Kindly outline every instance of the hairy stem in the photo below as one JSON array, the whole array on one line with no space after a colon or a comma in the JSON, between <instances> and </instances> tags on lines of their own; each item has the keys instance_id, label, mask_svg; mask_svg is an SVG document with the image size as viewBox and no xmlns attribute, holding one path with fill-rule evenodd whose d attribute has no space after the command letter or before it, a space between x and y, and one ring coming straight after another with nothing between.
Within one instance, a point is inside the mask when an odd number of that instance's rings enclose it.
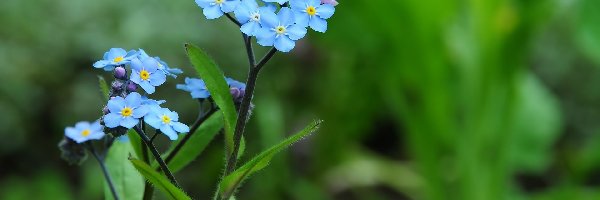
<instances>
[{"instance_id":1,"label":"hairy stem","mask_svg":"<svg viewBox=\"0 0 600 200\"><path fill-rule=\"evenodd\" d=\"M88 143L88 149L96 160L97 160L99 164L109 187L112 195L115 200L119 200L116 190L109 174L103 160L100 157L97 153L94 146L90 143Z\"/></svg>"},{"instance_id":2,"label":"hairy stem","mask_svg":"<svg viewBox=\"0 0 600 200\"><path fill-rule=\"evenodd\" d=\"M145 133L137 126L135 126L134 129L142 139L142 140L147 148L148 147L155 158L155 159L159 164L163 172L171 182L174 185L179 188L180 188L179 184L178 183L166 164L163 159L162 159L160 154L156 148Z\"/></svg>"}]
</instances>

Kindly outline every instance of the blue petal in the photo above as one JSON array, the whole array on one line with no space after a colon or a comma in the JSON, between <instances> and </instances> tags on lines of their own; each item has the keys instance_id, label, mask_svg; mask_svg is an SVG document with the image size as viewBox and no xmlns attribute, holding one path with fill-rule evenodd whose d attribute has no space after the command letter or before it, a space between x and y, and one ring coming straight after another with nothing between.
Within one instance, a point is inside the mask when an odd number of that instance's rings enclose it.
<instances>
[{"instance_id":1,"label":"blue petal","mask_svg":"<svg viewBox=\"0 0 600 200\"><path fill-rule=\"evenodd\" d=\"M128 95L127 95L125 99L126 103L126 105L132 108L140 107L142 98L140 94L136 92L133 92Z\"/></svg>"},{"instance_id":2,"label":"blue petal","mask_svg":"<svg viewBox=\"0 0 600 200\"><path fill-rule=\"evenodd\" d=\"M103 128L99 121L98 120L94 122L90 125L90 129L93 131L102 131Z\"/></svg>"},{"instance_id":3,"label":"blue petal","mask_svg":"<svg viewBox=\"0 0 600 200\"><path fill-rule=\"evenodd\" d=\"M133 128L137 123L138 125L139 120L132 117L125 117L127 118L123 118L120 123L121 126L127 128Z\"/></svg>"},{"instance_id":4,"label":"blue petal","mask_svg":"<svg viewBox=\"0 0 600 200\"><path fill-rule=\"evenodd\" d=\"M328 19L333 15L335 11L335 7L329 4L325 4L318 7L317 6L316 12L317 10L317 15L323 19Z\"/></svg>"},{"instance_id":5,"label":"blue petal","mask_svg":"<svg viewBox=\"0 0 600 200\"><path fill-rule=\"evenodd\" d=\"M168 136L170 140L176 140L178 137L177 133L175 132L171 126L164 124L160 127L160 131L164 134Z\"/></svg>"},{"instance_id":6,"label":"blue petal","mask_svg":"<svg viewBox=\"0 0 600 200\"><path fill-rule=\"evenodd\" d=\"M66 127L65 130L65 136L66 136L72 139L77 137L77 135L80 135L80 131L79 131L72 127Z\"/></svg>"},{"instance_id":7,"label":"blue petal","mask_svg":"<svg viewBox=\"0 0 600 200\"><path fill-rule=\"evenodd\" d=\"M178 68L167 68L167 71L172 74L180 74L184 72L180 69Z\"/></svg>"},{"instance_id":8,"label":"blue petal","mask_svg":"<svg viewBox=\"0 0 600 200\"><path fill-rule=\"evenodd\" d=\"M302 38L306 35L307 31L308 30L304 27L299 25L291 25L287 30L288 35L290 39L294 40L298 40Z\"/></svg>"},{"instance_id":9,"label":"blue petal","mask_svg":"<svg viewBox=\"0 0 600 200\"><path fill-rule=\"evenodd\" d=\"M307 0L307 4L310 6L316 7L320 5L321 4L321 0Z\"/></svg>"},{"instance_id":10,"label":"blue petal","mask_svg":"<svg viewBox=\"0 0 600 200\"><path fill-rule=\"evenodd\" d=\"M101 60L96 62L93 64L93 67L98 68L103 68L111 63L110 62L110 61L105 60Z\"/></svg>"},{"instance_id":11,"label":"blue petal","mask_svg":"<svg viewBox=\"0 0 600 200\"><path fill-rule=\"evenodd\" d=\"M290 2L290 6L293 10L297 11L301 11L306 10L306 0L291 0Z\"/></svg>"},{"instance_id":12,"label":"blue petal","mask_svg":"<svg viewBox=\"0 0 600 200\"><path fill-rule=\"evenodd\" d=\"M238 20L240 23L244 23L249 21L250 19L249 15L250 17L251 12L247 6L243 4L239 6L238 6L234 12L235 16Z\"/></svg>"},{"instance_id":13,"label":"blue petal","mask_svg":"<svg viewBox=\"0 0 600 200\"><path fill-rule=\"evenodd\" d=\"M91 128L90 127L90 123L88 122L82 121L77 123L76 122L75 129L77 129L79 131L83 131L83 130Z\"/></svg>"},{"instance_id":14,"label":"blue petal","mask_svg":"<svg viewBox=\"0 0 600 200\"><path fill-rule=\"evenodd\" d=\"M122 119L121 115L120 115L116 113L107 113L109 114L105 115L103 119L104 121L105 126L109 128L114 128L118 126L119 126L120 122Z\"/></svg>"},{"instance_id":15,"label":"blue petal","mask_svg":"<svg viewBox=\"0 0 600 200\"><path fill-rule=\"evenodd\" d=\"M250 22L243 24L240 29L242 32L249 36L255 36L257 31L261 28L259 23L255 21L250 21Z\"/></svg>"},{"instance_id":16,"label":"blue petal","mask_svg":"<svg viewBox=\"0 0 600 200\"><path fill-rule=\"evenodd\" d=\"M140 76L140 72L134 69L133 71L132 69L132 72L130 76L130 80L135 83L139 85L142 81L143 82Z\"/></svg>"},{"instance_id":17,"label":"blue petal","mask_svg":"<svg viewBox=\"0 0 600 200\"><path fill-rule=\"evenodd\" d=\"M238 0L224 0L226 1L221 4L221 10L226 13L233 12L240 3L240 1Z\"/></svg>"},{"instance_id":18,"label":"blue petal","mask_svg":"<svg viewBox=\"0 0 600 200\"><path fill-rule=\"evenodd\" d=\"M295 19L295 23L298 25L302 26L307 27L309 23L310 17L307 13L296 11L294 13Z\"/></svg>"},{"instance_id":19,"label":"blue petal","mask_svg":"<svg viewBox=\"0 0 600 200\"><path fill-rule=\"evenodd\" d=\"M176 88L182 90L189 92L190 92L190 91L187 85L183 84L178 84L177 83Z\"/></svg>"},{"instance_id":20,"label":"blue petal","mask_svg":"<svg viewBox=\"0 0 600 200\"><path fill-rule=\"evenodd\" d=\"M208 19L215 19L220 17L224 14L221 10L219 6L213 5L212 5L204 8L203 13L207 18Z\"/></svg>"},{"instance_id":21,"label":"blue petal","mask_svg":"<svg viewBox=\"0 0 600 200\"><path fill-rule=\"evenodd\" d=\"M202 8L204 8L212 5L210 4L215 1L213 0L195 0L195 3Z\"/></svg>"},{"instance_id":22,"label":"blue petal","mask_svg":"<svg viewBox=\"0 0 600 200\"><path fill-rule=\"evenodd\" d=\"M142 70L143 69L143 65L142 61L138 60L140 59L134 58L130 63L132 70L138 71L138 72Z\"/></svg>"},{"instance_id":23,"label":"blue petal","mask_svg":"<svg viewBox=\"0 0 600 200\"><path fill-rule=\"evenodd\" d=\"M145 91L149 94L153 94L155 91L155 87L151 85L148 81L143 81L140 83L137 84L140 85L144 91Z\"/></svg>"},{"instance_id":24,"label":"blue petal","mask_svg":"<svg viewBox=\"0 0 600 200\"><path fill-rule=\"evenodd\" d=\"M179 121L179 117L177 112L171 111L165 108L166 110L167 111L163 114L166 114L170 119L171 117L171 121Z\"/></svg>"},{"instance_id":25,"label":"blue petal","mask_svg":"<svg viewBox=\"0 0 600 200\"><path fill-rule=\"evenodd\" d=\"M191 94L192 98L199 99L201 99L208 98L210 95L209 91L205 90L195 90L191 92Z\"/></svg>"},{"instance_id":26,"label":"blue petal","mask_svg":"<svg viewBox=\"0 0 600 200\"><path fill-rule=\"evenodd\" d=\"M295 47L295 42L289 38L284 36L279 36L275 41L274 45L276 49L282 52L288 52Z\"/></svg>"},{"instance_id":27,"label":"blue petal","mask_svg":"<svg viewBox=\"0 0 600 200\"><path fill-rule=\"evenodd\" d=\"M294 24L294 15L291 9L287 8L288 7L284 7L282 8L281 8L277 15L281 25L287 26L288 25Z\"/></svg>"},{"instance_id":28,"label":"blue petal","mask_svg":"<svg viewBox=\"0 0 600 200\"><path fill-rule=\"evenodd\" d=\"M97 140L103 138L105 136L104 132L92 132L91 134L87 136L87 139L90 140Z\"/></svg>"},{"instance_id":29,"label":"blue petal","mask_svg":"<svg viewBox=\"0 0 600 200\"><path fill-rule=\"evenodd\" d=\"M148 72L153 73L158 70L158 62L155 58L149 57L142 61L143 65L143 68L148 71Z\"/></svg>"},{"instance_id":30,"label":"blue petal","mask_svg":"<svg viewBox=\"0 0 600 200\"><path fill-rule=\"evenodd\" d=\"M172 122L171 124L173 128L174 129L178 132L182 133L186 133L190 131L190 128L186 125L182 123L178 122Z\"/></svg>"},{"instance_id":31,"label":"blue petal","mask_svg":"<svg viewBox=\"0 0 600 200\"><path fill-rule=\"evenodd\" d=\"M276 33L268 28L264 27L263 27L256 32L257 43L258 43L263 46L273 46L274 41L276 36Z\"/></svg>"},{"instance_id":32,"label":"blue petal","mask_svg":"<svg viewBox=\"0 0 600 200\"><path fill-rule=\"evenodd\" d=\"M144 105L138 107L133 110L133 115L131 115L135 118L141 118L145 116L149 111L150 110L148 106Z\"/></svg>"},{"instance_id":33,"label":"blue petal","mask_svg":"<svg viewBox=\"0 0 600 200\"><path fill-rule=\"evenodd\" d=\"M125 101L126 100L119 96L116 97L108 101L107 106L107 107L111 113L118 113L127 105Z\"/></svg>"},{"instance_id":34,"label":"blue petal","mask_svg":"<svg viewBox=\"0 0 600 200\"><path fill-rule=\"evenodd\" d=\"M143 49L139 49L138 52L138 59L142 60L146 58L150 57Z\"/></svg>"},{"instance_id":35,"label":"blue petal","mask_svg":"<svg viewBox=\"0 0 600 200\"><path fill-rule=\"evenodd\" d=\"M274 12L267 12L269 11L261 13L261 17L260 22L263 28L274 28L278 26L279 24L279 20L277 16Z\"/></svg>"},{"instance_id":36,"label":"blue petal","mask_svg":"<svg viewBox=\"0 0 600 200\"><path fill-rule=\"evenodd\" d=\"M161 119L155 114L149 114L148 116L144 117L144 121L151 126L156 129L159 129L161 125Z\"/></svg>"},{"instance_id":37,"label":"blue petal","mask_svg":"<svg viewBox=\"0 0 600 200\"><path fill-rule=\"evenodd\" d=\"M108 51L108 55L107 57L111 60L117 57L122 56L124 57L127 53L124 49L120 48L112 48Z\"/></svg>"},{"instance_id":38,"label":"blue petal","mask_svg":"<svg viewBox=\"0 0 600 200\"><path fill-rule=\"evenodd\" d=\"M322 33L326 32L327 28L327 24L326 20L322 19L319 17L312 17L310 21L310 27L314 30Z\"/></svg>"},{"instance_id":39,"label":"blue petal","mask_svg":"<svg viewBox=\"0 0 600 200\"><path fill-rule=\"evenodd\" d=\"M149 80L151 85L156 86L162 85L166 80L166 76L164 72L160 71L155 71L157 72L152 73Z\"/></svg>"}]
</instances>

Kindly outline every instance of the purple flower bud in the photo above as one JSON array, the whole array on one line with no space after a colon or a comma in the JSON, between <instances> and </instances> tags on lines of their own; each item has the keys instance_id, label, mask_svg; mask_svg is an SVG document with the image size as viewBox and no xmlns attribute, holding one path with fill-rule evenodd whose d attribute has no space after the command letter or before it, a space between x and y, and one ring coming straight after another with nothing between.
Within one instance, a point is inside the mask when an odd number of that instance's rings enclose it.
<instances>
[{"instance_id":1,"label":"purple flower bud","mask_svg":"<svg viewBox=\"0 0 600 200\"><path fill-rule=\"evenodd\" d=\"M127 90L131 92L133 92L137 90L137 84L133 83L134 82L129 82L129 84L127 86Z\"/></svg>"},{"instance_id":2,"label":"purple flower bud","mask_svg":"<svg viewBox=\"0 0 600 200\"><path fill-rule=\"evenodd\" d=\"M114 77L118 79L125 80L127 79L127 76L125 68L124 68L120 66L119 66L114 69Z\"/></svg>"},{"instance_id":3,"label":"purple flower bud","mask_svg":"<svg viewBox=\"0 0 600 200\"><path fill-rule=\"evenodd\" d=\"M124 84L119 81L113 81L111 85L112 89L115 91L121 91L123 85Z\"/></svg>"},{"instance_id":4,"label":"purple flower bud","mask_svg":"<svg viewBox=\"0 0 600 200\"><path fill-rule=\"evenodd\" d=\"M232 87L231 89L230 87L230 92L234 100L239 99L237 98L241 97L241 92L238 88Z\"/></svg>"},{"instance_id":5,"label":"purple flower bud","mask_svg":"<svg viewBox=\"0 0 600 200\"><path fill-rule=\"evenodd\" d=\"M320 1L324 4L329 4L335 6L339 4L336 0L322 0Z\"/></svg>"}]
</instances>

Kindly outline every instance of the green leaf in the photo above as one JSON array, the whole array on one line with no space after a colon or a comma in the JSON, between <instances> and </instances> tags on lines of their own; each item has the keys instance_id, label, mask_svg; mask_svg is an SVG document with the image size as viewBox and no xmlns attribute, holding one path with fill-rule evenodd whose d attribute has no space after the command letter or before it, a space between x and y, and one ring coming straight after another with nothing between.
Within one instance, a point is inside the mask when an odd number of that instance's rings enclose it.
<instances>
[{"instance_id":1,"label":"green leaf","mask_svg":"<svg viewBox=\"0 0 600 200\"><path fill-rule=\"evenodd\" d=\"M142 199L144 188L144 180L132 165L126 161L133 151L131 144L127 142L115 141L109 150L105 162L105 164L110 175L118 196L121 199L131 199L136 200ZM107 184L104 184L105 199L114 199Z\"/></svg>"},{"instance_id":2,"label":"green leaf","mask_svg":"<svg viewBox=\"0 0 600 200\"><path fill-rule=\"evenodd\" d=\"M140 174L141 174L151 183L157 188L162 191L165 195L171 199L178 200L190 200L192 199L188 196L181 190L172 184L168 179L157 172L152 168L142 161L137 159L130 158L131 163L133 164Z\"/></svg>"},{"instance_id":3,"label":"green leaf","mask_svg":"<svg viewBox=\"0 0 600 200\"><path fill-rule=\"evenodd\" d=\"M219 192L222 197L227 197L233 195L233 193L246 178L267 166L272 158L275 154L317 130L322 122L321 120L316 120L310 124L301 131L290 137L278 144L263 152L239 168L229 175L225 177L219 185Z\"/></svg>"},{"instance_id":4,"label":"green leaf","mask_svg":"<svg viewBox=\"0 0 600 200\"><path fill-rule=\"evenodd\" d=\"M104 100L107 101L109 100L109 87L106 81L102 76L98 76L100 90Z\"/></svg>"},{"instance_id":5,"label":"green leaf","mask_svg":"<svg viewBox=\"0 0 600 200\"><path fill-rule=\"evenodd\" d=\"M219 131L223 126L222 113L216 112L205 121L204 121L192 136L188 139L187 143L183 146L181 148L175 157L169 162L168 166L173 173L178 171L186 166L191 162L199 155L200 155L212 140L219 132ZM164 156L165 158L171 153L175 146L179 145L180 139L176 143L172 144L170 148Z\"/></svg>"},{"instance_id":6,"label":"green leaf","mask_svg":"<svg viewBox=\"0 0 600 200\"><path fill-rule=\"evenodd\" d=\"M145 146L142 143L140 136L132 129L129 129L127 133L132 147L135 153L137 158L142 159L143 159L143 150L141 149Z\"/></svg>"},{"instance_id":7,"label":"green leaf","mask_svg":"<svg viewBox=\"0 0 600 200\"><path fill-rule=\"evenodd\" d=\"M232 151L234 142L233 137L237 115L230 92L228 85L225 80L223 73L216 64L207 54L197 47L191 44L186 44L185 46L189 58L199 75L205 82L206 86L215 102L218 106L223 114L224 119L226 147L230 154Z\"/></svg>"}]
</instances>

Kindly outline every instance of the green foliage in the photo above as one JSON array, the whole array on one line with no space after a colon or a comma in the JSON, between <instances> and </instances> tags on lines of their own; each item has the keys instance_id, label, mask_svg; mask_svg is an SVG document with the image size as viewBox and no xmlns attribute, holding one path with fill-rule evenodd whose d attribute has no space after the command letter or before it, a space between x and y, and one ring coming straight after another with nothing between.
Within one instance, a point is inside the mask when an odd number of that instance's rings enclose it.
<instances>
[{"instance_id":1,"label":"green foliage","mask_svg":"<svg viewBox=\"0 0 600 200\"><path fill-rule=\"evenodd\" d=\"M109 95L109 88L108 84L105 79L101 76L98 76L99 85L100 89L101 95L105 101L108 101Z\"/></svg>"},{"instance_id":2,"label":"green foliage","mask_svg":"<svg viewBox=\"0 0 600 200\"><path fill-rule=\"evenodd\" d=\"M219 132L219 131L223 126L222 113L216 112L202 123L195 133L191 136L187 142L179 151L168 164L170 170L174 173L180 170L186 166L200 155L207 146ZM166 158L172 151L174 147L178 145L181 139L174 143L173 143L168 151L162 158Z\"/></svg>"},{"instance_id":3,"label":"green foliage","mask_svg":"<svg viewBox=\"0 0 600 200\"><path fill-rule=\"evenodd\" d=\"M231 196L237 189L244 180L258 171L266 167L269 163L275 154L288 147L294 143L300 140L309 135L318 129L322 122L321 120L316 120L310 124L302 130L278 144L263 152L230 174L225 177L224 178L219 185L219 192L221 196L226 198Z\"/></svg>"},{"instance_id":4,"label":"green foliage","mask_svg":"<svg viewBox=\"0 0 600 200\"><path fill-rule=\"evenodd\" d=\"M203 51L199 48L191 44L186 44L186 51L191 62L194 66L199 75L204 81L213 99L220 109L223 114L224 119L226 147L229 153L231 153L234 144L233 137L237 115L229 89L228 85L225 80L223 73L212 59Z\"/></svg>"},{"instance_id":5,"label":"green foliage","mask_svg":"<svg viewBox=\"0 0 600 200\"><path fill-rule=\"evenodd\" d=\"M127 135L137 158L142 159L144 158L143 153L143 148L145 148L145 147L139 135L132 129L130 129L129 131L128 129Z\"/></svg>"},{"instance_id":6,"label":"green foliage","mask_svg":"<svg viewBox=\"0 0 600 200\"><path fill-rule=\"evenodd\" d=\"M142 161L134 158L130 158L131 163L133 164L140 174L144 176L147 180L164 193L169 199L178 200L191 200L191 198L185 194L182 190L173 185L169 180L157 172L152 168Z\"/></svg>"},{"instance_id":7,"label":"green foliage","mask_svg":"<svg viewBox=\"0 0 600 200\"><path fill-rule=\"evenodd\" d=\"M134 152L132 145L128 142L115 141L109 150L105 160L105 164L110 175L118 196L121 199L128 199L137 200L142 199L144 188L144 179L140 174L136 172L136 168L131 163L126 161ZM107 184L105 182L104 187L105 199L113 199L111 192Z\"/></svg>"}]
</instances>

